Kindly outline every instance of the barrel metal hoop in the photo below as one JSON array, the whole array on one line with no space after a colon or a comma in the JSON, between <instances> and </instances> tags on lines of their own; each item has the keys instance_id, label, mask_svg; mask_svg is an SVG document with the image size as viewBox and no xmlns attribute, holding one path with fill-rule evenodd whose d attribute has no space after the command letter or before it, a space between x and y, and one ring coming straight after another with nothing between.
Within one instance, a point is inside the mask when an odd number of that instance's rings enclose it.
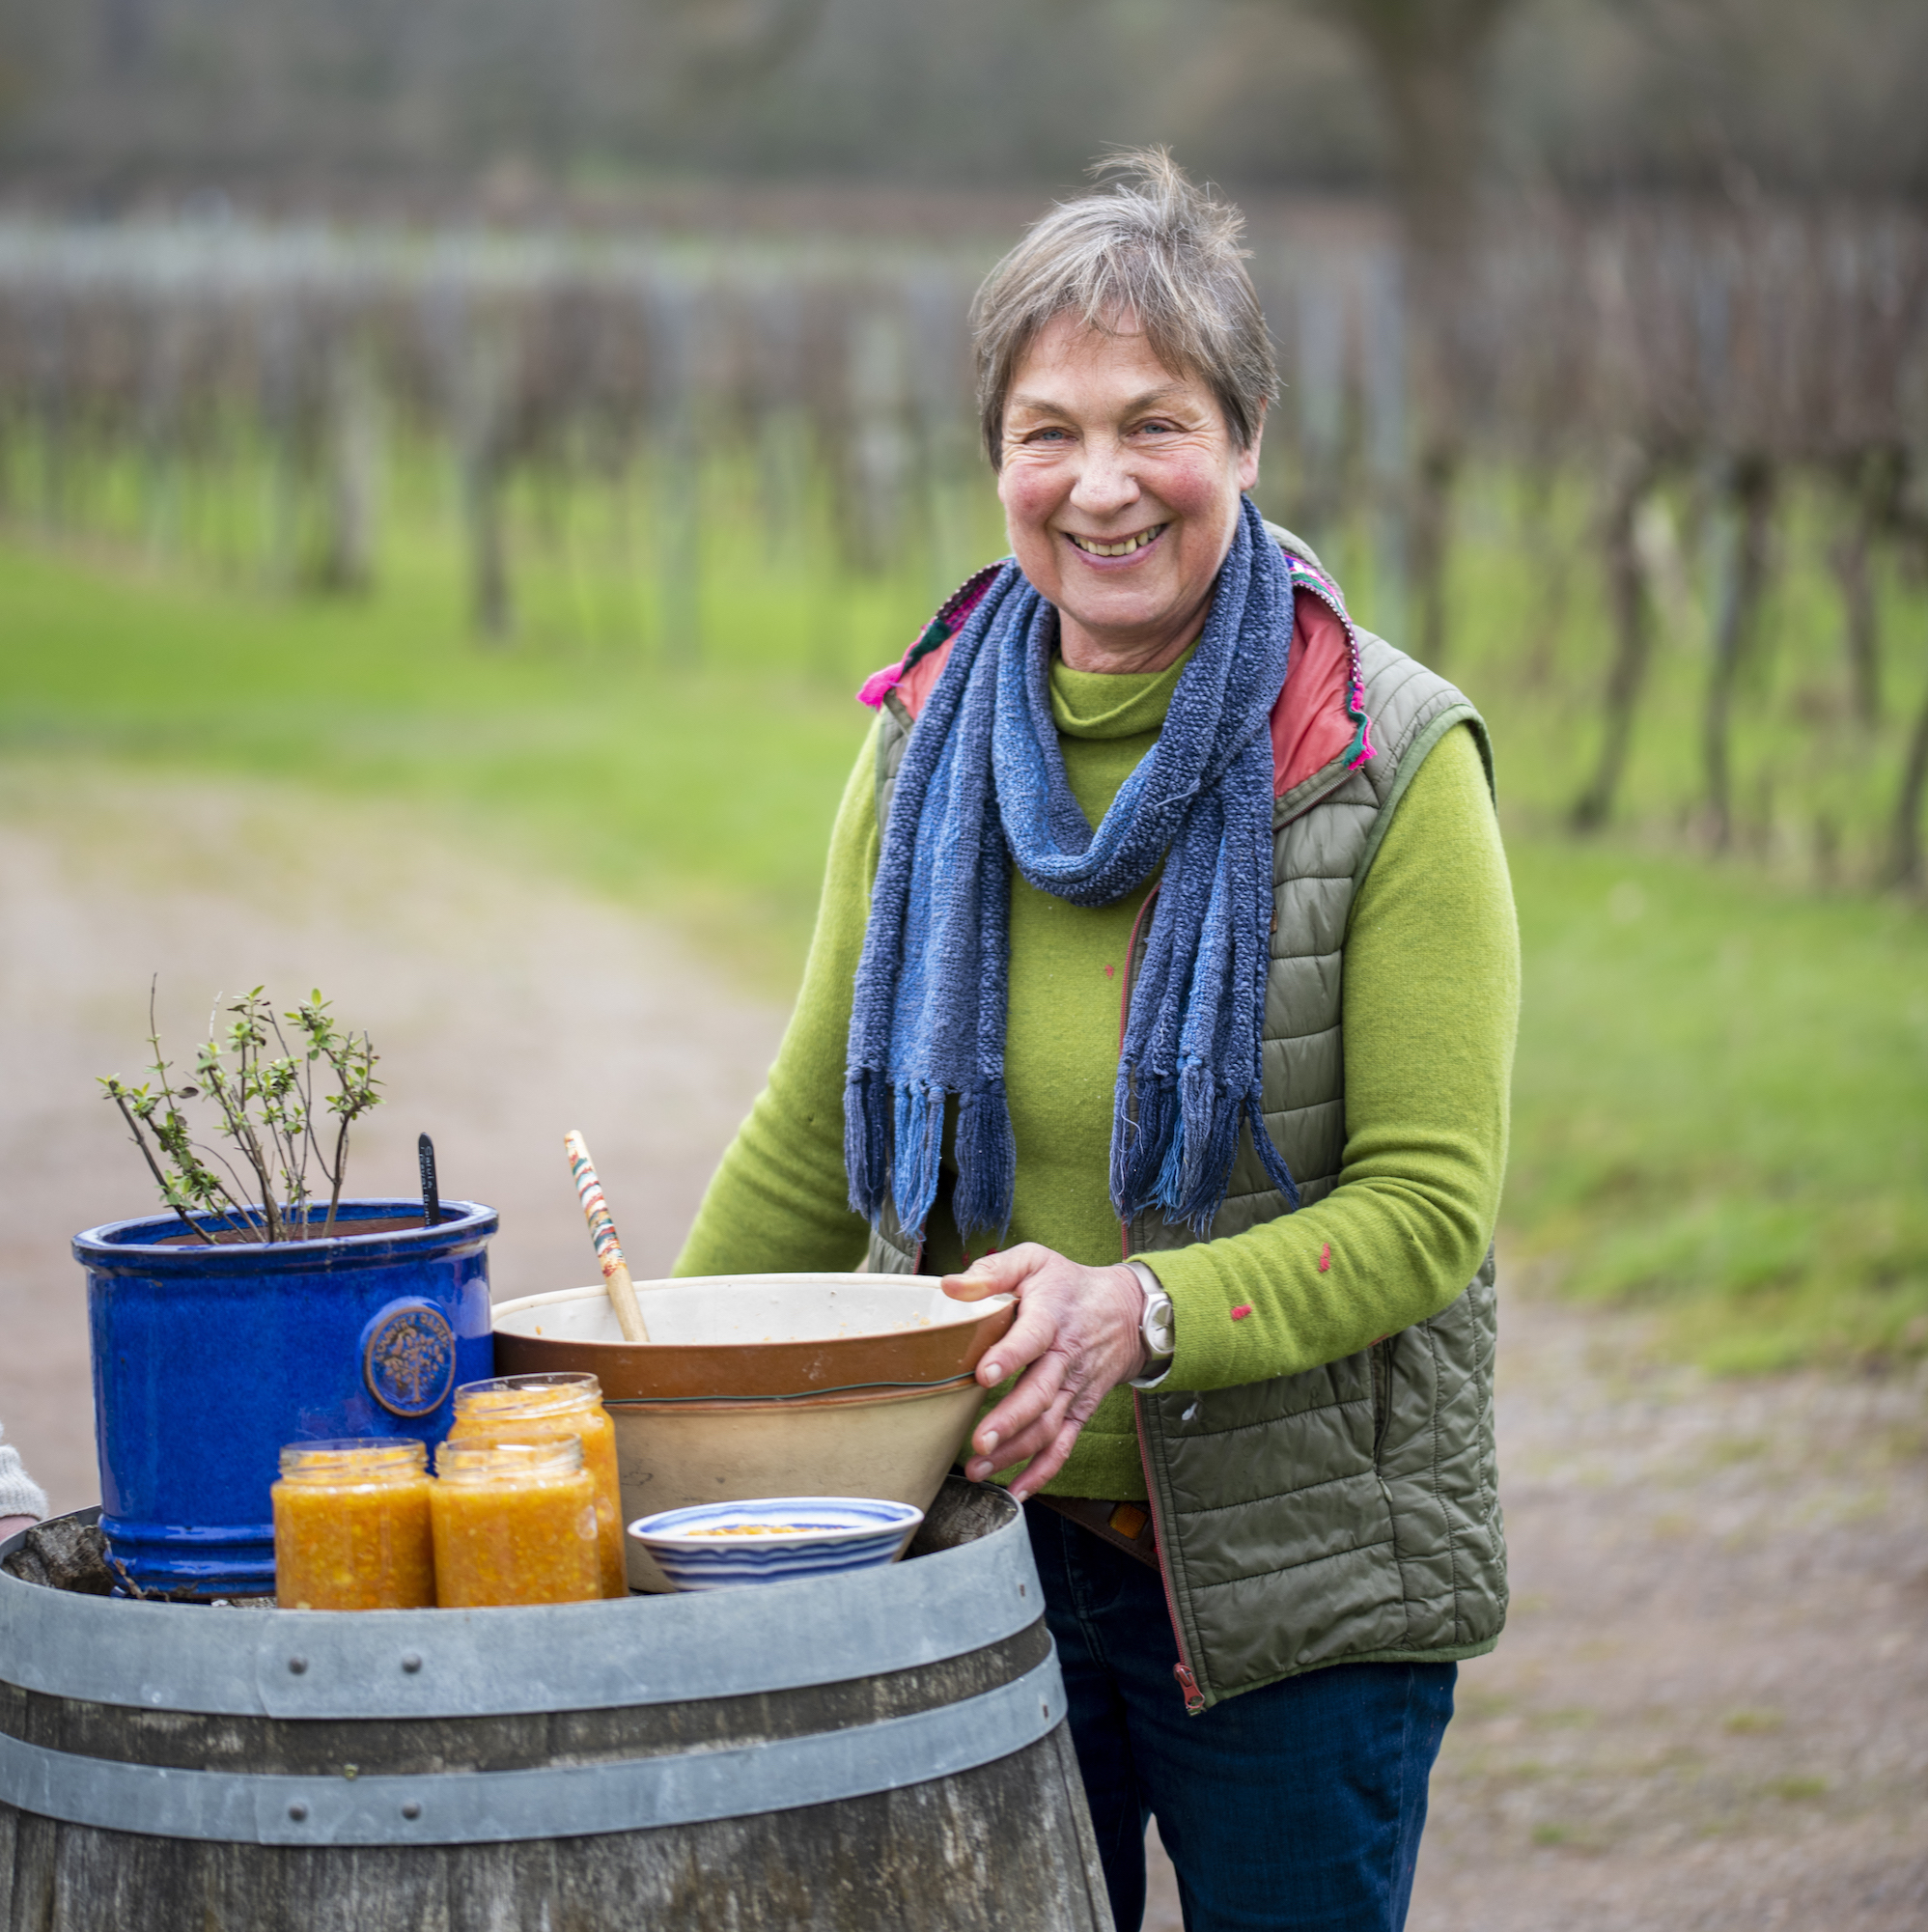
<instances>
[{"instance_id":1,"label":"barrel metal hoop","mask_svg":"<svg viewBox=\"0 0 1928 1932\"><path fill-rule=\"evenodd\" d=\"M1055 1648L1033 1670L986 1694L923 1712L857 1726L745 1746L580 1766L417 1776L305 1777L198 1771L129 1764L67 1753L0 1734L0 1801L30 1813L80 1826L163 1837L289 1846L445 1845L573 1837L695 1824L863 1797L964 1773L1027 1748L1065 1720L1066 1704Z\"/></svg>"},{"instance_id":2,"label":"barrel metal hoop","mask_svg":"<svg viewBox=\"0 0 1928 1932\"><path fill-rule=\"evenodd\" d=\"M1043 1596L1022 1517L1014 1507L1010 1521L982 1538L884 1568L754 1587L559 1606L361 1612L241 1610L135 1603L54 1591L0 1573L0 1678L47 1694L113 1705L204 1714L307 1719L463 1718L650 1705L808 1688L940 1663L1018 1634L1043 1614Z\"/></svg>"}]
</instances>

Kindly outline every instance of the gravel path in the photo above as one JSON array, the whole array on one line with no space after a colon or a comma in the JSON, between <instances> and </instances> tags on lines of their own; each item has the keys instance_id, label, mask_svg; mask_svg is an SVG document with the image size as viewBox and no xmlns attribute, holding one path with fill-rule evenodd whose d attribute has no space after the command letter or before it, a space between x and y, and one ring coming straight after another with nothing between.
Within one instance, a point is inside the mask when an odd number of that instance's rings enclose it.
<instances>
[{"instance_id":1,"label":"gravel path","mask_svg":"<svg viewBox=\"0 0 1928 1932\"><path fill-rule=\"evenodd\" d=\"M1514 1555L1514 1618L1499 1652L1467 1667L1439 1775L1411 1922L1414 1932L1743 1932L1771 1926L1919 1932L1928 1911L1928 1381L1802 1377L1723 1386L1648 1364L1639 1323L1539 1299L1516 1274L1505 1316L1500 1386L1502 1485ZM783 1016L741 995L658 924L427 834L402 812L246 786L151 781L65 762L11 761L0 776L0 1418L60 1508L93 1499L95 1487L81 1282L66 1246L77 1227L148 1209L148 1188L93 1077L138 1070L148 977L159 971L164 1037L190 1051L214 991L263 983L282 996L320 983L343 1016L375 1033L389 1095L353 1156L355 1190L412 1192L415 1132L434 1134L447 1192L496 1203L505 1227L492 1251L499 1297L594 1278L558 1143L571 1125L590 1137L640 1276L667 1268L717 1152L759 1084ZM1167 1867L1146 1922L1158 1932L1180 1924Z\"/></svg>"}]
</instances>

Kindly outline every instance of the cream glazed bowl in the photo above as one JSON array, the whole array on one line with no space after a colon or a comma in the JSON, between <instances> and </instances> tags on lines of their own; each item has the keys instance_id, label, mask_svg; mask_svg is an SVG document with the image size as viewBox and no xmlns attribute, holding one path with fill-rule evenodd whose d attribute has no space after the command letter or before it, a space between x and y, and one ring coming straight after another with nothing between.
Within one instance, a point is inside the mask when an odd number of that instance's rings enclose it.
<instances>
[{"instance_id":1,"label":"cream glazed bowl","mask_svg":"<svg viewBox=\"0 0 1928 1932\"><path fill-rule=\"evenodd\" d=\"M616 1432L625 1522L697 1504L804 1495L880 1498L926 1509L961 1449L984 1398L973 1372L1015 1317L1016 1300L1005 1295L966 1303L943 1295L937 1277L852 1274L695 1276L635 1284L651 1343L628 1343L601 1284L502 1302L494 1309L496 1374L584 1370L598 1375ZM631 1588L661 1592L674 1587L645 1547L631 1536L628 1555Z\"/></svg>"}]
</instances>

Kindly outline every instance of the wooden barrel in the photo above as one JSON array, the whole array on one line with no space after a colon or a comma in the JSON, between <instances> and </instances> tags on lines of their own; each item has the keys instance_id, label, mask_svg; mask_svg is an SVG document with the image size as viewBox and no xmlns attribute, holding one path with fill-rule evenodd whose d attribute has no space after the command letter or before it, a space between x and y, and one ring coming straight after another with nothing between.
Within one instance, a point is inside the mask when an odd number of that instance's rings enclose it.
<instances>
[{"instance_id":1,"label":"wooden barrel","mask_svg":"<svg viewBox=\"0 0 1928 1932\"><path fill-rule=\"evenodd\" d=\"M346 1613L162 1604L70 1594L0 1573L0 1925L64 1932L289 1932L353 1926L357 1931L656 1932L656 1928L1009 1928L1098 1932L1111 1925L1026 1530L1007 1497L951 1479L907 1558L886 1570L696 1594L540 1608Z\"/></svg>"}]
</instances>

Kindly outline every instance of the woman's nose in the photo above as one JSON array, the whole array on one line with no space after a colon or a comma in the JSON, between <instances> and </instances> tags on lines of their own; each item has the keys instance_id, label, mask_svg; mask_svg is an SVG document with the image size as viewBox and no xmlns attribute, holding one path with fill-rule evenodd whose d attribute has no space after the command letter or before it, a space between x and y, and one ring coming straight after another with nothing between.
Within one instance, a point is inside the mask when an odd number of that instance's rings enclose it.
<instances>
[{"instance_id":1,"label":"woman's nose","mask_svg":"<svg viewBox=\"0 0 1928 1932\"><path fill-rule=\"evenodd\" d=\"M1125 450L1116 442L1093 438L1085 444L1079 473L1069 497L1073 507L1096 518L1110 516L1131 505L1139 496L1139 488Z\"/></svg>"}]
</instances>

